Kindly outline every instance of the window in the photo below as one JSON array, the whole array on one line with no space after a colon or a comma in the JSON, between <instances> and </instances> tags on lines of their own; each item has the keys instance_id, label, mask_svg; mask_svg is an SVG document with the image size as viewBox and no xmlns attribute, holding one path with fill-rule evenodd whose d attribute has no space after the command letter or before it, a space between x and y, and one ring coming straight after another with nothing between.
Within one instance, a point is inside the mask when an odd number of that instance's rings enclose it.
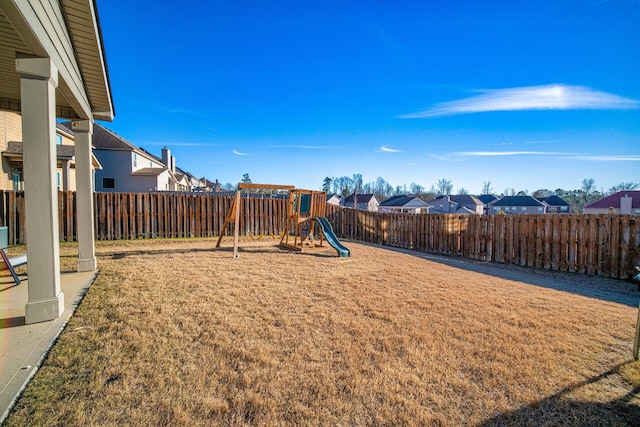
<instances>
[{"instance_id":1,"label":"window","mask_svg":"<svg viewBox=\"0 0 640 427\"><path fill-rule=\"evenodd\" d=\"M103 178L103 188L115 189L115 179L113 178Z\"/></svg>"},{"instance_id":2,"label":"window","mask_svg":"<svg viewBox=\"0 0 640 427\"><path fill-rule=\"evenodd\" d=\"M57 190L60 191L61 191L61 174L60 172L56 172L57 186Z\"/></svg>"},{"instance_id":3,"label":"window","mask_svg":"<svg viewBox=\"0 0 640 427\"><path fill-rule=\"evenodd\" d=\"M538 211L539 213L543 213L543 207L538 207Z\"/></svg>"},{"instance_id":4,"label":"window","mask_svg":"<svg viewBox=\"0 0 640 427\"><path fill-rule=\"evenodd\" d=\"M137 154L135 153L133 153L133 166L136 167L137 167Z\"/></svg>"},{"instance_id":5,"label":"window","mask_svg":"<svg viewBox=\"0 0 640 427\"><path fill-rule=\"evenodd\" d=\"M521 207L522 212L526 212L526 207Z\"/></svg>"},{"instance_id":6,"label":"window","mask_svg":"<svg viewBox=\"0 0 640 427\"><path fill-rule=\"evenodd\" d=\"M563 212L564 212L568 211L568 207L564 206L563 206L559 209Z\"/></svg>"},{"instance_id":7,"label":"window","mask_svg":"<svg viewBox=\"0 0 640 427\"><path fill-rule=\"evenodd\" d=\"M56 134L56 145L62 145L62 136L60 134Z\"/></svg>"},{"instance_id":8,"label":"window","mask_svg":"<svg viewBox=\"0 0 640 427\"><path fill-rule=\"evenodd\" d=\"M151 160L149 163L149 167L152 168L153 168L153 163Z\"/></svg>"},{"instance_id":9,"label":"window","mask_svg":"<svg viewBox=\"0 0 640 427\"><path fill-rule=\"evenodd\" d=\"M11 171L12 176L13 190L16 191L22 191L23 189L23 175L22 168L14 166L12 166Z\"/></svg>"}]
</instances>

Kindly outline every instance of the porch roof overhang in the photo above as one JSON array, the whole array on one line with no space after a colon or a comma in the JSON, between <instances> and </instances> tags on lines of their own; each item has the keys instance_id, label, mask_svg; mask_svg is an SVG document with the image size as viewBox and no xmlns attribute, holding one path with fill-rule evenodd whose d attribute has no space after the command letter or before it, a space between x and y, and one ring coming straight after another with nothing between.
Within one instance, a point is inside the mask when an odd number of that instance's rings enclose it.
<instances>
[{"instance_id":1,"label":"porch roof overhang","mask_svg":"<svg viewBox=\"0 0 640 427\"><path fill-rule=\"evenodd\" d=\"M8 144L7 149L1 153L2 156L13 160L22 161L23 157L23 142L11 141ZM75 165L75 146L71 145L56 145L56 156L58 161L66 160L71 162L71 164ZM92 165L94 169L102 169L102 166L93 153L91 154Z\"/></svg>"},{"instance_id":2,"label":"porch roof overhang","mask_svg":"<svg viewBox=\"0 0 640 427\"><path fill-rule=\"evenodd\" d=\"M166 168L144 168L137 170L133 172L132 173L133 176L158 176L163 173L169 170L165 167Z\"/></svg>"},{"instance_id":3,"label":"porch roof overhang","mask_svg":"<svg viewBox=\"0 0 640 427\"><path fill-rule=\"evenodd\" d=\"M95 0L70 0L50 1L18 0L0 0L0 109L21 112L20 76L16 70L16 61L20 58L39 57L50 58L59 73L59 84L56 90L56 117L76 120L93 119L111 121L115 115L105 54Z\"/></svg>"}]
</instances>

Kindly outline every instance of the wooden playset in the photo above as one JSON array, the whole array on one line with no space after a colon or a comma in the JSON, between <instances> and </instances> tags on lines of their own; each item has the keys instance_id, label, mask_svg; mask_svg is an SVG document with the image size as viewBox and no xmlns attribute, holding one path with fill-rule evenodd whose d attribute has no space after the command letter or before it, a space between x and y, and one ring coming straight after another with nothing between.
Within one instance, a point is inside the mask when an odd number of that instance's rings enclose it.
<instances>
[{"instance_id":1,"label":"wooden playset","mask_svg":"<svg viewBox=\"0 0 640 427\"><path fill-rule=\"evenodd\" d=\"M328 242L337 252L340 257L349 257L351 252L339 242L325 216L326 210L326 192L320 191L297 189L293 186L287 185L260 184L248 183L239 183L232 205L226 217L221 234L216 244L216 248L220 247L221 242L228 225L234 223L234 248L233 257L238 258L238 251L241 191L245 189L284 190L289 192L287 207L287 217L283 234L280 241L280 245L289 249L301 251L323 246L324 241Z\"/></svg>"}]
</instances>

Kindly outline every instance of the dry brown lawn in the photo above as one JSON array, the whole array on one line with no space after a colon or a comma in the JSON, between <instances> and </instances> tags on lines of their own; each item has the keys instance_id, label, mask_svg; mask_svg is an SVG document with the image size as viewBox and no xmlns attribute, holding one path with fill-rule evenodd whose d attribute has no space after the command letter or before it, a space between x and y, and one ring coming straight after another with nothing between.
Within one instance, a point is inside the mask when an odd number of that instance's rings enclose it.
<instances>
[{"instance_id":1,"label":"dry brown lawn","mask_svg":"<svg viewBox=\"0 0 640 427\"><path fill-rule=\"evenodd\" d=\"M296 253L278 249L272 241L245 242L238 259L232 259L229 238L222 249L214 250L215 239L152 240L97 243L101 273L8 420L7 425L526 425L640 425L640 364L630 361L637 309L628 305L531 284L524 272L521 280L501 278L501 268L483 274L395 251L347 242L353 257L340 259L330 250L312 253ZM75 264L75 245L62 245L62 270ZM561 274L547 280L563 281Z\"/></svg>"}]
</instances>

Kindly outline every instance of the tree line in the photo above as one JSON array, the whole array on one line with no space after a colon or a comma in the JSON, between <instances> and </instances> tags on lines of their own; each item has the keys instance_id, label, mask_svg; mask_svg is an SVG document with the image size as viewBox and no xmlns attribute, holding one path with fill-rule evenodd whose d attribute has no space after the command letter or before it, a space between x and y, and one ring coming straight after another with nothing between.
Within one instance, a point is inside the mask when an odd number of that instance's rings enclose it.
<instances>
[{"instance_id":1,"label":"tree line","mask_svg":"<svg viewBox=\"0 0 640 427\"><path fill-rule=\"evenodd\" d=\"M331 177L325 177L321 187L323 191L345 197L353 193L368 194L374 194L378 201L382 202L394 196L403 195L416 196L427 202L441 195L464 195L471 194L468 190L462 187L453 192L454 188L453 182L445 178L439 180L428 188L414 182L409 185L403 184L394 187L381 176L374 181L364 183L362 174L356 173L351 176ZM560 197L571 205L575 212L584 205L619 191L628 191L640 189L640 183L634 182L623 182L605 190L597 186L594 178L585 178L582 182L582 186L578 189L567 190L559 188L553 190L541 188L530 193L528 190L517 190L511 187L506 187L501 193L495 190L490 181L484 181L479 194L491 194L499 197L508 196L521 196L530 195L538 199L556 195ZM224 191L235 191L237 186L227 182L220 188ZM250 183L252 181L247 172L242 177L241 182ZM258 193L262 190L253 190Z\"/></svg>"},{"instance_id":2,"label":"tree line","mask_svg":"<svg viewBox=\"0 0 640 427\"><path fill-rule=\"evenodd\" d=\"M417 196L427 202L440 195L452 195L454 187L452 181L445 178L439 180L427 189L422 185L412 182L409 186L405 184L393 187L384 178L379 177L374 181L364 183L362 175L358 173L351 176L331 177L325 177L322 183L322 190L326 192L344 196L354 193L374 194L381 203L392 196L403 195ZM482 186L480 194L491 194L497 196L519 196L530 195L537 198L542 198L556 195L568 202L575 209L579 208L588 203L619 191L628 191L640 188L640 183L634 182L623 182L610 188L606 191L602 189L598 189L594 178L584 178L580 189L567 190L560 188L553 190L542 188L531 193L527 190L516 190L510 187L505 188L502 192L496 192L489 181L485 181ZM471 194L467 189L461 187L454 193L460 195Z\"/></svg>"}]
</instances>

